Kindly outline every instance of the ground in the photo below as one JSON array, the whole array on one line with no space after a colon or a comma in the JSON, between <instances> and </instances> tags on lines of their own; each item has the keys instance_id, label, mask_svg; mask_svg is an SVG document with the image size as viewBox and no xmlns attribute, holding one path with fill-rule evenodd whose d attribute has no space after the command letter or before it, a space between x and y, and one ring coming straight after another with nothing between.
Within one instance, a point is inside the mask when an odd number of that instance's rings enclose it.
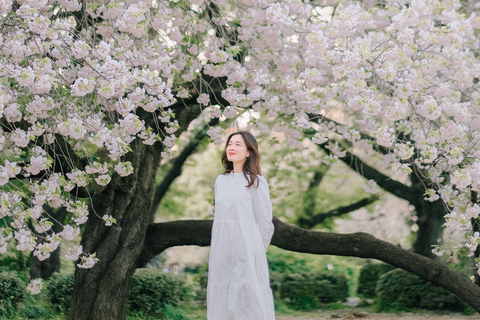
<instances>
[{"instance_id":1,"label":"ground","mask_svg":"<svg viewBox=\"0 0 480 320\"><path fill-rule=\"evenodd\" d=\"M478 314L467 316L465 315L452 313L448 314L443 314L432 312L427 312L422 314L414 313L408 313L404 312L399 314L385 313L368 313L361 309L349 309L347 310L334 310L327 311L323 310L310 312L306 312L298 316L276 316L276 320L296 320L327 319L352 320L350 319L380 320L454 320L480 320L480 314Z\"/></svg>"}]
</instances>

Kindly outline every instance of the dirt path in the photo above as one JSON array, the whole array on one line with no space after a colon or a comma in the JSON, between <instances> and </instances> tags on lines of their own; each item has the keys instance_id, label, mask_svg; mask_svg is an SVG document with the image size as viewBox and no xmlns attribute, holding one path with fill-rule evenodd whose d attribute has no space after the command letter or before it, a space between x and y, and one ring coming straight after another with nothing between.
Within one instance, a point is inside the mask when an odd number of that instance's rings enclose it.
<instances>
[{"instance_id":1,"label":"dirt path","mask_svg":"<svg viewBox=\"0 0 480 320\"><path fill-rule=\"evenodd\" d=\"M327 311L322 310L305 313L300 316L276 316L276 320L301 320L322 319L329 320L333 319L344 320L358 320L362 319L369 320L444 320L480 320L480 315L478 314L467 316L465 315L452 313L448 314L444 314L433 312L427 312L423 314L411 313L392 314L390 313L368 313L360 309L351 309L347 310Z\"/></svg>"}]
</instances>

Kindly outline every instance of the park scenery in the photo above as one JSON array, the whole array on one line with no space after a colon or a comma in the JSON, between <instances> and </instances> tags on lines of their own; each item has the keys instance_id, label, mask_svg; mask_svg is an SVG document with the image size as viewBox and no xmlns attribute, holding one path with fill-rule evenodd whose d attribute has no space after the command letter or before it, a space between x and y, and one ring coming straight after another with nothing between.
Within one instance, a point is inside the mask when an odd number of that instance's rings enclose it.
<instances>
[{"instance_id":1,"label":"park scenery","mask_svg":"<svg viewBox=\"0 0 480 320\"><path fill-rule=\"evenodd\" d=\"M250 131L258 140L262 172L270 187L275 230L267 255L277 319L480 319L480 205L480 2L471 0L0 0L0 319L132 320L137 319L206 319L206 289L208 277L208 256L214 210L214 181L224 170L220 160L227 135L238 130Z\"/></svg>"}]
</instances>

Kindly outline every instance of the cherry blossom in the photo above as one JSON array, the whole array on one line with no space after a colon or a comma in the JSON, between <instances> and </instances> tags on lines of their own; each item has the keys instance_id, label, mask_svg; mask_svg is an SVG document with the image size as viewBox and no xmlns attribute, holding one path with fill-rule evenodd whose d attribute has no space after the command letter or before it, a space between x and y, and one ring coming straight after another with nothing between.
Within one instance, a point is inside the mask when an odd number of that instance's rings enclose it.
<instances>
[{"instance_id":1,"label":"cherry blossom","mask_svg":"<svg viewBox=\"0 0 480 320\"><path fill-rule=\"evenodd\" d=\"M27 287L27 290L29 290L31 294L36 294L40 293L40 292L43 287L43 283L42 279L35 279L31 281Z\"/></svg>"}]
</instances>

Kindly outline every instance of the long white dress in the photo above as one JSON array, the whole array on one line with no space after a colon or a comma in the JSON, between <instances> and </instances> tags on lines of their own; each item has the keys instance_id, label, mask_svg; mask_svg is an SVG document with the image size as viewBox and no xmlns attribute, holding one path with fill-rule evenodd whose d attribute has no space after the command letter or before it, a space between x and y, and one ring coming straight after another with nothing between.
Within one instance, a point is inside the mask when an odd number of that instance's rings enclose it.
<instances>
[{"instance_id":1,"label":"long white dress","mask_svg":"<svg viewBox=\"0 0 480 320\"><path fill-rule=\"evenodd\" d=\"M259 185L246 188L247 182L245 175L241 172L219 175L215 182L215 211L210 250L207 295L207 320L275 320L273 297L269 282L269 271L265 253L272 237L274 229L272 221L272 209L268 185L266 179L259 175Z\"/></svg>"}]
</instances>

